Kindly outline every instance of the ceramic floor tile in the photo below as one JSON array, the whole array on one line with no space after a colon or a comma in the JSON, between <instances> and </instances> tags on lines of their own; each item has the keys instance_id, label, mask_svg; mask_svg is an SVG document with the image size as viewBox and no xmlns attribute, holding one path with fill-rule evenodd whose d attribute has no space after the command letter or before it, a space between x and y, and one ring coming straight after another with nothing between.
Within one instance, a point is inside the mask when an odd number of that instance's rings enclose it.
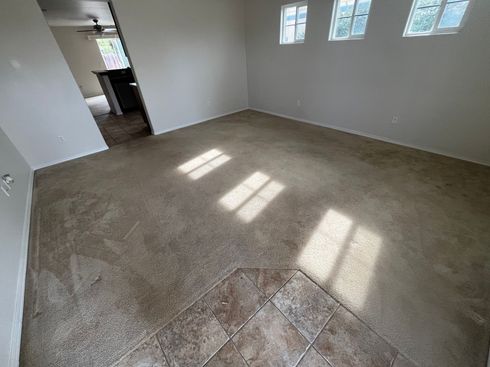
<instances>
[{"instance_id":1,"label":"ceramic floor tile","mask_svg":"<svg viewBox=\"0 0 490 367\"><path fill-rule=\"evenodd\" d=\"M112 113L99 116L96 117L96 121L107 144L110 147L132 140L151 135L150 129L147 123L145 123L143 117L139 111L135 111L133 112L125 113L119 116L113 115Z\"/></svg>"},{"instance_id":2,"label":"ceramic floor tile","mask_svg":"<svg viewBox=\"0 0 490 367\"><path fill-rule=\"evenodd\" d=\"M297 272L289 281L271 300L299 330L312 343L337 307L338 303L318 286L309 279L301 272Z\"/></svg>"},{"instance_id":3,"label":"ceramic floor tile","mask_svg":"<svg viewBox=\"0 0 490 367\"><path fill-rule=\"evenodd\" d=\"M164 328L157 334L159 341L171 367L188 367L201 366L217 351L227 342L228 338L222 327L205 302L201 299L185 311Z\"/></svg>"},{"instance_id":4,"label":"ceramic floor tile","mask_svg":"<svg viewBox=\"0 0 490 367\"><path fill-rule=\"evenodd\" d=\"M314 345L317 350L335 367L389 367L396 355L396 350L387 343L352 314L344 308L340 307L333 316L319 336Z\"/></svg>"},{"instance_id":5,"label":"ceramic floor tile","mask_svg":"<svg viewBox=\"0 0 490 367\"><path fill-rule=\"evenodd\" d=\"M267 299L241 271L237 270L214 288L204 298L220 322L227 333L231 336L265 303Z\"/></svg>"},{"instance_id":6,"label":"ceramic floor tile","mask_svg":"<svg viewBox=\"0 0 490 367\"><path fill-rule=\"evenodd\" d=\"M233 343L230 340L206 365L206 367L247 367L247 365L240 354L237 350Z\"/></svg>"},{"instance_id":7,"label":"ceramic floor tile","mask_svg":"<svg viewBox=\"0 0 490 367\"><path fill-rule=\"evenodd\" d=\"M242 269L245 275L268 297L270 297L276 293L279 288L283 286L294 274L297 270L290 270L260 269Z\"/></svg>"},{"instance_id":8,"label":"ceramic floor tile","mask_svg":"<svg viewBox=\"0 0 490 367\"><path fill-rule=\"evenodd\" d=\"M169 367L166 361L163 353L155 336L154 336L140 346L135 350L122 359L115 367Z\"/></svg>"},{"instance_id":9,"label":"ceramic floor tile","mask_svg":"<svg viewBox=\"0 0 490 367\"><path fill-rule=\"evenodd\" d=\"M281 313L272 303L268 302L233 338L235 345L250 366L264 367L269 366L295 366L298 361L307 349L308 342L286 318Z\"/></svg>"},{"instance_id":10,"label":"ceramic floor tile","mask_svg":"<svg viewBox=\"0 0 490 367\"><path fill-rule=\"evenodd\" d=\"M414 363L410 361L402 355L400 354L399 353L392 367L418 367Z\"/></svg>"},{"instance_id":11,"label":"ceramic floor tile","mask_svg":"<svg viewBox=\"0 0 490 367\"><path fill-rule=\"evenodd\" d=\"M310 348L298 365L298 367L331 367L329 363L313 348Z\"/></svg>"}]
</instances>

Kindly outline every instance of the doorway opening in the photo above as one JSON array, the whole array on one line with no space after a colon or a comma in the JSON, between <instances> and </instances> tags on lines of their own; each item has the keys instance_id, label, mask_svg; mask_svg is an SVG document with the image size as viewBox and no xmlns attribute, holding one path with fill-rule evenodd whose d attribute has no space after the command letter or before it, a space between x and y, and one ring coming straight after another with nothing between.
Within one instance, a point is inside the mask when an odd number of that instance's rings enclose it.
<instances>
[{"instance_id":1,"label":"doorway opening","mask_svg":"<svg viewBox=\"0 0 490 367\"><path fill-rule=\"evenodd\" d=\"M98 126L109 148L133 140L146 137L152 134L151 126L147 116L128 56L109 2L105 1L84 1L80 0L70 1L37 0L39 4L63 55Z\"/></svg>"}]
</instances>

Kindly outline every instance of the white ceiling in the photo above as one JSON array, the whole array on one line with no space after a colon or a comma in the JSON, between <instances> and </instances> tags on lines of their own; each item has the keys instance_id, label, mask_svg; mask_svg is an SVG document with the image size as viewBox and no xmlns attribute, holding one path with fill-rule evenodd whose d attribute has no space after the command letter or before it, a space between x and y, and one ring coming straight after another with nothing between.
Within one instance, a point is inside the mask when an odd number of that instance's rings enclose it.
<instances>
[{"instance_id":1,"label":"white ceiling","mask_svg":"<svg viewBox=\"0 0 490 367\"><path fill-rule=\"evenodd\" d=\"M93 25L92 19L96 18L99 19L99 24L104 25L114 25L114 23L107 1L95 0L37 0L47 21L50 26L84 26Z\"/></svg>"}]
</instances>

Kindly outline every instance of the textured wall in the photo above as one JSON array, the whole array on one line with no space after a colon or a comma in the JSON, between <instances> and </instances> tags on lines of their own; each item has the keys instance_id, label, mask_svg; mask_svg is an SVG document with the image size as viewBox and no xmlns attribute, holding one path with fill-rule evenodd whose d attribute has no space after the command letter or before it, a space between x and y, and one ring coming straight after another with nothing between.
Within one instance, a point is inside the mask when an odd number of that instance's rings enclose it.
<instances>
[{"instance_id":1,"label":"textured wall","mask_svg":"<svg viewBox=\"0 0 490 367\"><path fill-rule=\"evenodd\" d=\"M96 40L87 40L87 33L80 33L76 30L85 29L89 29L92 27L51 27L54 36L72 73L82 93L85 98L104 94L97 78L92 72L94 70L102 70L106 68L98 47Z\"/></svg>"},{"instance_id":2,"label":"textured wall","mask_svg":"<svg viewBox=\"0 0 490 367\"><path fill-rule=\"evenodd\" d=\"M287 0L246 0L246 28L249 101L252 107L378 137L396 142L479 162L490 164L490 75L489 71L490 49L490 1L476 0L465 28L459 34L408 38L402 36L412 1L374 0L365 40L328 42L333 0L310 0L305 44L279 46L280 8ZM399 116L399 123L395 125L391 123L394 114Z\"/></svg>"},{"instance_id":3,"label":"textured wall","mask_svg":"<svg viewBox=\"0 0 490 367\"><path fill-rule=\"evenodd\" d=\"M9 15L0 23L0 75L2 75L0 93L0 126L24 157L31 167L38 168L102 150L107 147L63 57L36 1L32 0L3 0L0 4L0 13Z\"/></svg>"},{"instance_id":4,"label":"textured wall","mask_svg":"<svg viewBox=\"0 0 490 367\"><path fill-rule=\"evenodd\" d=\"M114 7L135 73L142 92L153 128L156 134L248 107L247 90L243 0L145 0L141 1L125 0L114 0Z\"/></svg>"},{"instance_id":5,"label":"textured wall","mask_svg":"<svg viewBox=\"0 0 490 367\"><path fill-rule=\"evenodd\" d=\"M0 190L0 247L1 251L0 262L0 289L2 293L0 300L0 366L12 367L17 366L20 343L26 261L27 252L29 209L31 184L32 180L30 167L0 128L0 176L9 173L15 180L9 193L9 198Z\"/></svg>"}]
</instances>

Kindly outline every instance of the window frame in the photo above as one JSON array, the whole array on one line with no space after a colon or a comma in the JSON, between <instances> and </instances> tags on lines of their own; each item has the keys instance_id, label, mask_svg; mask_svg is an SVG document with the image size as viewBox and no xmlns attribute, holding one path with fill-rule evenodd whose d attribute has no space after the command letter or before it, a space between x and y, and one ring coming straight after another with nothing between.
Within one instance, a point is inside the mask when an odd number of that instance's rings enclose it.
<instances>
[{"instance_id":1,"label":"window frame","mask_svg":"<svg viewBox=\"0 0 490 367\"><path fill-rule=\"evenodd\" d=\"M116 70L121 68L121 67L111 68L107 63L107 61L99 41L107 41L107 40L111 43L111 47L114 49L114 53L117 57L119 63L122 68L126 68L131 67L128 56L125 53L124 47L122 44L122 40L118 37L98 37L94 38L97 44L99 53L104 63L107 70ZM114 45L115 42L118 45Z\"/></svg>"},{"instance_id":2,"label":"window frame","mask_svg":"<svg viewBox=\"0 0 490 367\"><path fill-rule=\"evenodd\" d=\"M299 14L298 9L301 7L306 6L308 7L308 0L307 0L297 2L288 4L281 6L281 12L280 35L280 45L286 45L303 44L306 39L306 32L308 20L308 8L307 13L305 23L298 23L298 16ZM296 7L296 17L294 25L295 31L294 42L284 42L284 35L286 27L285 20L285 14L286 10L293 7ZM297 40L296 37L297 32L298 24L305 24L305 36L303 40Z\"/></svg>"},{"instance_id":3,"label":"window frame","mask_svg":"<svg viewBox=\"0 0 490 367\"><path fill-rule=\"evenodd\" d=\"M371 17L371 13L372 3L376 0L371 0L367 14L367 18L365 30L363 34L356 35L352 35L352 31L354 22L355 15L359 1L360 0L354 0L354 5L353 14L349 17L343 17L346 18L352 18L350 24L349 33L348 37L338 38L335 37L335 30L337 19L341 19L337 17L338 5L341 0L334 0L333 7L332 16L329 35L329 41L337 41L356 40L360 40L365 39L368 29L369 22Z\"/></svg>"},{"instance_id":4,"label":"window frame","mask_svg":"<svg viewBox=\"0 0 490 367\"><path fill-rule=\"evenodd\" d=\"M460 0L453 3L468 1L468 4L462 19L461 20L460 25L456 27L440 28L439 27L440 22L445 10L449 0L441 0L441 5L440 3L438 12L432 28L429 32L410 32L410 28L416 11L418 9L416 6L419 0L413 0L410 13L406 23L404 31L403 36L408 38L412 37L429 36L440 35L453 34L457 34L464 27L467 20L472 7L474 3L474 0Z\"/></svg>"}]
</instances>

